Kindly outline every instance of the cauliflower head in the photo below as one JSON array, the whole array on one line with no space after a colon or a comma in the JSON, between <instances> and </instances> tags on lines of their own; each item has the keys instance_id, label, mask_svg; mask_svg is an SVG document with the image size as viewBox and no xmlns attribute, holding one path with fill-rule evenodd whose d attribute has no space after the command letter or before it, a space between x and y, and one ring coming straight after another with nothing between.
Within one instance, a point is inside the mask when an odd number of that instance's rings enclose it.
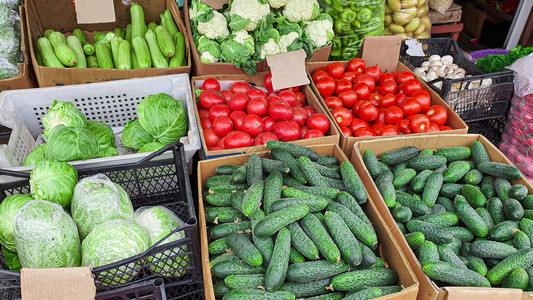
<instances>
[{"instance_id":1,"label":"cauliflower head","mask_svg":"<svg viewBox=\"0 0 533 300\"><path fill-rule=\"evenodd\" d=\"M291 22L308 21L313 20L319 13L319 5L317 0L289 0L286 4L283 10L283 14L287 19L287 20Z\"/></svg>"},{"instance_id":2,"label":"cauliflower head","mask_svg":"<svg viewBox=\"0 0 533 300\"><path fill-rule=\"evenodd\" d=\"M281 53L283 53L287 52L287 47L289 47L299 36L297 32L291 32L289 33L281 36L278 43L280 50Z\"/></svg>"},{"instance_id":3,"label":"cauliflower head","mask_svg":"<svg viewBox=\"0 0 533 300\"><path fill-rule=\"evenodd\" d=\"M210 39L205 36L201 36L198 40L197 45L197 49L200 56L201 61L205 63L210 63L219 61L219 56L220 58L221 52L220 45L215 41Z\"/></svg>"},{"instance_id":4,"label":"cauliflower head","mask_svg":"<svg viewBox=\"0 0 533 300\"><path fill-rule=\"evenodd\" d=\"M261 59L263 59L268 55L270 55L279 54L280 52L281 51L279 46L274 39L269 39L267 43L263 44L261 47L260 55Z\"/></svg>"},{"instance_id":5,"label":"cauliflower head","mask_svg":"<svg viewBox=\"0 0 533 300\"><path fill-rule=\"evenodd\" d=\"M228 26L226 18L220 13L214 10L210 10L197 17L197 29L199 33L205 35L208 39L226 38L229 34Z\"/></svg>"},{"instance_id":6,"label":"cauliflower head","mask_svg":"<svg viewBox=\"0 0 533 300\"><path fill-rule=\"evenodd\" d=\"M251 31L255 30L258 24L266 15L270 13L270 7L268 3L263 4L256 0L233 0L231 3L231 8L229 12L229 16L233 19L243 19L247 22L244 28L247 31Z\"/></svg>"},{"instance_id":7,"label":"cauliflower head","mask_svg":"<svg viewBox=\"0 0 533 300\"><path fill-rule=\"evenodd\" d=\"M330 44L334 36L333 26L333 22L329 19L326 18L322 20L316 20L308 22L304 25L304 30L306 34L311 40L313 44L317 49L324 46Z\"/></svg>"},{"instance_id":8,"label":"cauliflower head","mask_svg":"<svg viewBox=\"0 0 533 300\"><path fill-rule=\"evenodd\" d=\"M206 51L201 54L200 59L203 63L211 63L218 62L218 58L212 55L207 51Z\"/></svg>"},{"instance_id":9,"label":"cauliflower head","mask_svg":"<svg viewBox=\"0 0 533 300\"><path fill-rule=\"evenodd\" d=\"M253 37L245 30L244 29L237 31L233 32L234 38L232 39L243 45L253 54L255 50L255 45Z\"/></svg>"},{"instance_id":10,"label":"cauliflower head","mask_svg":"<svg viewBox=\"0 0 533 300\"><path fill-rule=\"evenodd\" d=\"M268 0L269 5L273 8L276 9L278 9L286 5L289 0Z\"/></svg>"}]
</instances>

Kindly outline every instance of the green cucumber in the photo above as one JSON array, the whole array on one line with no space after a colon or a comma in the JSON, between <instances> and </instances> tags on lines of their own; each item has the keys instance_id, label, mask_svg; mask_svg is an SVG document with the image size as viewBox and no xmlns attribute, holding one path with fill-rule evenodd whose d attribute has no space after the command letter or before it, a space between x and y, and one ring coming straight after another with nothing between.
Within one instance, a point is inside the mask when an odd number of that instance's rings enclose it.
<instances>
[{"instance_id":1,"label":"green cucumber","mask_svg":"<svg viewBox=\"0 0 533 300\"><path fill-rule=\"evenodd\" d=\"M493 197L488 200L487 205L487 209L491 215L492 218L495 224L501 223L505 220L505 216L503 204L501 200L499 198Z\"/></svg>"},{"instance_id":2,"label":"green cucumber","mask_svg":"<svg viewBox=\"0 0 533 300\"><path fill-rule=\"evenodd\" d=\"M263 197L262 201L264 210L267 215L272 212L271 207L274 202L281 198L281 195L283 187L283 176L278 172L273 172L265 179L265 188L263 193Z\"/></svg>"},{"instance_id":3,"label":"green cucumber","mask_svg":"<svg viewBox=\"0 0 533 300\"><path fill-rule=\"evenodd\" d=\"M237 210L231 207L227 207L207 206L205 209L207 222L215 224L222 223L227 223L236 221L237 219L241 219L244 215Z\"/></svg>"},{"instance_id":4,"label":"green cucumber","mask_svg":"<svg viewBox=\"0 0 533 300\"><path fill-rule=\"evenodd\" d=\"M249 160L247 166L247 182L250 186L259 181L263 179L262 165L260 157L256 154L254 153L249 156Z\"/></svg>"},{"instance_id":5,"label":"green cucumber","mask_svg":"<svg viewBox=\"0 0 533 300\"><path fill-rule=\"evenodd\" d=\"M457 215L455 213L449 212L444 212L446 213L436 214L430 215L422 219L422 221L434 224L443 227L449 227L453 226L457 224L459 220Z\"/></svg>"},{"instance_id":6,"label":"green cucumber","mask_svg":"<svg viewBox=\"0 0 533 300\"><path fill-rule=\"evenodd\" d=\"M416 147L411 146L407 146L402 148L386 152L381 155L380 154L379 160L390 166L393 165L399 164L410 160L418 155L419 151Z\"/></svg>"},{"instance_id":7,"label":"green cucumber","mask_svg":"<svg viewBox=\"0 0 533 300\"><path fill-rule=\"evenodd\" d=\"M447 262L457 267L459 267L463 269L468 269L467 267L456 254L448 245L437 245L438 250L439 252L439 256L441 261Z\"/></svg>"},{"instance_id":8,"label":"green cucumber","mask_svg":"<svg viewBox=\"0 0 533 300\"><path fill-rule=\"evenodd\" d=\"M216 239L222 238L225 237L230 234L233 233L245 232L250 230L250 221L240 221L242 222L229 223L225 223L214 226L211 231L211 238Z\"/></svg>"},{"instance_id":9,"label":"green cucumber","mask_svg":"<svg viewBox=\"0 0 533 300\"><path fill-rule=\"evenodd\" d=\"M338 263L331 262L326 260L319 260L302 263L293 264L288 267L286 279L292 282L299 282L301 283L328 278L345 272L349 270L349 265L342 260Z\"/></svg>"},{"instance_id":10,"label":"green cucumber","mask_svg":"<svg viewBox=\"0 0 533 300\"><path fill-rule=\"evenodd\" d=\"M307 179L308 183L312 186L329 188L330 186L328 182L325 179L318 171L309 158L305 156L302 156L296 159L302 170L306 170L304 174Z\"/></svg>"},{"instance_id":11,"label":"green cucumber","mask_svg":"<svg viewBox=\"0 0 533 300\"><path fill-rule=\"evenodd\" d=\"M442 167L446 166L447 161L445 157L444 156L436 155L432 155L430 156L426 156L418 157L411 159L408 163L408 167L413 169L417 171L428 170L435 170Z\"/></svg>"},{"instance_id":12,"label":"green cucumber","mask_svg":"<svg viewBox=\"0 0 533 300\"><path fill-rule=\"evenodd\" d=\"M464 177L470 170L470 164L465 161L454 161L448 165L448 169L444 172L443 177L444 175L444 182L449 183L454 183L458 181Z\"/></svg>"},{"instance_id":13,"label":"green cucumber","mask_svg":"<svg viewBox=\"0 0 533 300\"><path fill-rule=\"evenodd\" d=\"M214 277L223 279L230 275L243 275L264 273L265 269L262 267L254 267L243 261L239 260L240 261L227 261L221 262L212 267L211 271Z\"/></svg>"},{"instance_id":14,"label":"green cucumber","mask_svg":"<svg viewBox=\"0 0 533 300\"><path fill-rule=\"evenodd\" d=\"M243 234L236 233L232 233L226 237L227 241L231 248L239 257L252 266L257 266L255 267L261 266L263 262L263 258L261 254L251 241L247 235Z\"/></svg>"},{"instance_id":15,"label":"green cucumber","mask_svg":"<svg viewBox=\"0 0 533 300\"><path fill-rule=\"evenodd\" d=\"M425 241L425 235L420 232L413 232L406 234L404 237L409 245L411 249L416 250L422 246Z\"/></svg>"},{"instance_id":16,"label":"green cucumber","mask_svg":"<svg viewBox=\"0 0 533 300\"><path fill-rule=\"evenodd\" d=\"M526 249L517 252L509 256L503 260L498 264L491 269L487 274L487 278L492 285L499 285L503 280L513 269L518 267L525 268L529 268L533 263L533 249Z\"/></svg>"},{"instance_id":17,"label":"green cucumber","mask_svg":"<svg viewBox=\"0 0 533 300\"><path fill-rule=\"evenodd\" d=\"M380 174L382 170L379 166L378 160L373 152L369 150L365 150L363 154L363 161L368 171L373 179L376 179Z\"/></svg>"},{"instance_id":18,"label":"green cucumber","mask_svg":"<svg viewBox=\"0 0 533 300\"><path fill-rule=\"evenodd\" d=\"M522 268L514 268L510 273L504 280L502 284L502 288L508 288L521 289L525 291L529 284L529 276L527 272Z\"/></svg>"},{"instance_id":19,"label":"green cucumber","mask_svg":"<svg viewBox=\"0 0 533 300\"><path fill-rule=\"evenodd\" d=\"M242 204L244 199L245 193L243 192L234 192L236 193L231 193L230 200L231 205L232 207L240 212L241 212L242 208Z\"/></svg>"},{"instance_id":20,"label":"green cucumber","mask_svg":"<svg viewBox=\"0 0 533 300\"><path fill-rule=\"evenodd\" d=\"M411 181L410 186L413 191L419 193L423 191L425 186L425 184L428 178L433 172L430 170L423 170Z\"/></svg>"},{"instance_id":21,"label":"green cucumber","mask_svg":"<svg viewBox=\"0 0 533 300\"><path fill-rule=\"evenodd\" d=\"M467 184L476 185L480 184L481 183L483 179L483 175L479 170L475 169L471 169L464 177L464 179Z\"/></svg>"},{"instance_id":22,"label":"green cucumber","mask_svg":"<svg viewBox=\"0 0 533 300\"><path fill-rule=\"evenodd\" d=\"M215 175L205 180L204 185L205 188L209 189L211 186L219 184L228 184L232 182L231 179L232 179L230 175Z\"/></svg>"},{"instance_id":23,"label":"green cucumber","mask_svg":"<svg viewBox=\"0 0 533 300\"><path fill-rule=\"evenodd\" d=\"M262 170L267 173L271 173L275 171L279 172L282 174L288 174L290 170L288 164L282 161L269 159L265 158L261 158Z\"/></svg>"},{"instance_id":24,"label":"green cucumber","mask_svg":"<svg viewBox=\"0 0 533 300\"><path fill-rule=\"evenodd\" d=\"M485 162L478 164L478 169L482 172L486 174L495 176L510 180L520 179L522 174L519 169L514 166L509 165L501 163L493 162Z\"/></svg>"},{"instance_id":25,"label":"green cucumber","mask_svg":"<svg viewBox=\"0 0 533 300\"><path fill-rule=\"evenodd\" d=\"M531 248L531 241L528 235L522 231L518 231L514 233L513 243L513 247L519 250L527 249Z\"/></svg>"},{"instance_id":26,"label":"green cucumber","mask_svg":"<svg viewBox=\"0 0 533 300\"><path fill-rule=\"evenodd\" d=\"M285 279L287 271L289 260L290 249L291 241L291 236L289 230L286 228L282 228L279 232L276 238L271 260L270 264L268 266L265 276L265 287L268 291L272 292L278 290L281 286Z\"/></svg>"},{"instance_id":27,"label":"green cucumber","mask_svg":"<svg viewBox=\"0 0 533 300\"><path fill-rule=\"evenodd\" d=\"M484 146L481 142L477 141L474 141L471 146L471 148L472 156L476 164L478 165L484 162L490 162L491 160Z\"/></svg>"},{"instance_id":28,"label":"green cucumber","mask_svg":"<svg viewBox=\"0 0 533 300\"><path fill-rule=\"evenodd\" d=\"M409 168L407 168L400 171L394 176L393 180L393 184L395 188L400 188L408 184L414 179L417 174L416 170Z\"/></svg>"},{"instance_id":29,"label":"green cucumber","mask_svg":"<svg viewBox=\"0 0 533 300\"><path fill-rule=\"evenodd\" d=\"M226 183L222 184L217 184L210 187L209 190L210 193L223 192L230 192L243 191L247 189L249 185L243 184L239 184Z\"/></svg>"},{"instance_id":30,"label":"green cucumber","mask_svg":"<svg viewBox=\"0 0 533 300\"><path fill-rule=\"evenodd\" d=\"M301 182L297 180L294 177L290 176L283 176L283 183L285 186L292 187L300 187L305 185L301 183Z\"/></svg>"},{"instance_id":31,"label":"green cucumber","mask_svg":"<svg viewBox=\"0 0 533 300\"><path fill-rule=\"evenodd\" d=\"M297 222L293 222L287 226L291 234L291 242L293 247L300 253L308 259L315 260L319 258L319 251L314 242L310 239Z\"/></svg>"},{"instance_id":32,"label":"green cucumber","mask_svg":"<svg viewBox=\"0 0 533 300\"><path fill-rule=\"evenodd\" d=\"M431 214L441 214L446 213L448 212L445 207L439 204L435 204L431 209Z\"/></svg>"},{"instance_id":33,"label":"green cucumber","mask_svg":"<svg viewBox=\"0 0 533 300\"><path fill-rule=\"evenodd\" d=\"M214 286L214 291L215 297L220 298L221 298L227 293L230 291L231 291L231 289L225 285L224 281L218 281Z\"/></svg>"},{"instance_id":34,"label":"green cucumber","mask_svg":"<svg viewBox=\"0 0 533 300\"><path fill-rule=\"evenodd\" d=\"M322 279L313 281L309 281L304 283L289 282L285 282L280 289L280 291L286 291L292 293L296 298L300 298L321 295L327 293L329 289L327 289L331 282L331 278Z\"/></svg>"},{"instance_id":35,"label":"green cucumber","mask_svg":"<svg viewBox=\"0 0 533 300\"><path fill-rule=\"evenodd\" d=\"M335 202L330 202L327 207L326 210L335 212L341 217L357 239L374 250L377 246L377 236L373 228L369 226L343 205Z\"/></svg>"},{"instance_id":36,"label":"green cucumber","mask_svg":"<svg viewBox=\"0 0 533 300\"><path fill-rule=\"evenodd\" d=\"M524 214L524 210L522 206L518 200L511 198L509 198L503 201L504 211L507 218L507 219L516 221L521 220Z\"/></svg>"},{"instance_id":37,"label":"green cucumber","mask_svg":"<svg viewBox=\"0 0 533 300\"><path fill-rule=\"evenodd\" d=\"M522 201L523 207L526 209L533 209L533 195L527 195Z\"/></svg>"},{"instance_id":38,"label":"green cucumber","mask_svg":"<svg viewBox=\"0 0 533 300\"><path fill-rule=\"evenodd\" d=\"M381 296L384 296L400 292L402 289L402 287L400 286L394 285L396 286L385 286L375 287L373 288L377 288L381 290ZM348 296L349 296L353 294L362 290L367 289L366 287L360 287L362 288L357 288L352 290L345 295Z\"/></svg>"},{"instance_id":39,"label":"green cucumber","mask_svg":"<svg viewBox=\"0 0 533 300\"><path fill-rule=\"evenodd\" d=\"M399 172L405 170L403 169L407 169L407 162L403 162L405 163L401 163L395 166L393 170L393 175L396 176Z\"/></svg>"},{"instance_id":40,"label":"green cucumber","mask_svg":"<svg viewBox=\"0 0 533 300\"><path fill-rule=\"evenodd\" d=\"M519 201L524 199L528 194L528 190L527 187L521 184L517 184L513 185L509 192L509 196L512 198L519 200Z\"/></svg>"},{"instance_id":41,"label":"green cucumber","mask_svg":"<svg viewBox=\"0 0 533 300\"><path fill-rule=\"evenodd\" d=\"M263 258L263 263L266 267L270 262L274 246L274 242L270 236L266 237L259 237L253 234L252 235L252 239L254 244L261 254ZM250 215L251 221L251 226L252 232L259 221L261 221L265 216L264 212L259 208L251 217Z\"/></svg>"},{"instance_id":42,"label":"green cucumber","mask_svg":"<svg viewBox=\"0 0 533 300\"><path fill-rule=\"evenodd\" d=\"M494 188L498 197L502 201L503 201L509 198L509 192L512 187L510 182L506 179L498 177L499 178L495 178L494 183Z\"/></svg>"},{"instance_id":43,"label":"green cucumber","mask_svg":"<svg viewBox=\"0 0 533 300\"><path fill-rule=\"evenodd\" d=\"M208 253L211 255L216 255L224 253L231 248L230 244L228 242L227 238L221 238L210 243L208 247Z\"/></svg>"},{"instance_id":44,"label":"green cucumber","mask_svg":"<svg viewBox=\"0 0 533 300\"><path fill-rule=\"evenodd\" d=\"M224 282L226 286L233 290L236 289L255 289L261 286L265 286L264 285L265 274L251 274L249 275L231 275L225 278Z\"/></svg>"},{"instance_id":45,"label":"green cucumber","mask_svg":"<svg viewBox=\"0 0 533 300\"><path fill-rule=\"evenodd\" d=\"M406 206L399 206L397 205L394 209L392 213L393 216L396 221L402 223L408 222L412 217L412 211Z\"/></svg>"},{"instance_id":46,"label":"green cucumber","mask_svg":"<svg viewBox=\"0 0 533 300\"><path fill-rule=\"evenodd\" d=\"M519 230L519 222L515 221L503 221L503 222L496 224L492 229L490 233L490 238L496 241L507 241L513 238L513 234L518 230Z\"/></svg>"},{"instance_id":47,"label":"green cucumber","mask_svg":"<svg viewBox=\"0 0 533 300\"><path fill-rule=\"evenodd\" d=\"M305 257L301 254L295 249L291 246L289 256L289 261L291 264L298 263L302 263L306 261Z\"/></svg>"},{"instance_id":48,"label":"green cucumber","mask_svg":"<svg viewBox=\"0 0 533 300\"><path fill-rule=\"evenodd\" d=\"M259 289L235 289L237 290L232 290L224 295L223 300L253 300L257 299L266 300L294 300L296 296L289 292L280 291L276 292L270 292Z\"/></svg>"},{"instance_id":49,"label":"green cucumber","mask_svg":"<svg viewBox=\"0 0 533 300\"><path fill-rule=\"evenodd\" d=\"M448 232L448 228L443 228L437 225L425 222L418 220L412 220L407 223L407 229L411 232L420 232L425 235L425 239L433 242L437 244L446 244L452 242L453 236Z\"/></svg>"},{"instance_id":50,"label":"green cucumber","mask_svg":"<svg viewBox=\"0 0 533 300\"><path fill-rule=\"evenodd\" d=\"M336 201L345 206L359 218L369 226L372 227L372 224L363 210L359 204L355 199L355 198L348 193L343 191L344 192L341 192L337 193Z\"/></svg>"},{"instance_id":51,"label":"green cucumber","mask_svg":"<svg viewBox=\"0 0 533 300\"><path fill-rule=\"evenodd\" d=\"M344 298L344 294L340 292L336 292L338 293L329 293L321 295L310 297L304 298L307 300L339 300Z\"/></svg>"},{"instance_id":52,"label":"green cucumber","mask_svg":"<svg viewBox=\"0 0 533 300\"><path fill-rule=\"evenodd\" d=\"M430 278L458 286L479 287L491 287L490 282L483 276L473 271L452 265L450 263L438 261L440 262L431 262L423 265L423 270Z\"/></svg>"},{"instance_id":53,"label":"green cucumber","mask_svg":"<svg viewBox=\"0 0 533 300\"><path fill-rule=\"evenodd\" d=\"M292 206L275 212L267 216L256 225L253 232L256 235L260 237L270 236L289 224L298 220L302 218L308 214L309 210L308 206L304 205L299 205L295 206Z\"/></svg>"},{"instance_id":54,"label":"green cucumber","mask_svg":"<svg viewBox=\"0 0 533 300\"><path fill-rule=\"evenodd\" d=\"M335 179L341 179L341 175L339 173L339 168L336 166L325 166L320 164L316 162L313 162L313 164L319 173L323 176Z\"/></svg>"},{"instance_id":55,"label":"green cucumber","mask_svg":"<svg viewBox=\"0 0 533 300\"><path fill-rule=\"evenodd\" d=\"M244 196L241 212L246 216L250 216L257 210L260 205L263 199L263 193L265 184L263 180L259 180L249 187L247 191Z\"/></svg>"},{"instance_id":56,"label":"green cucumber","mask_svg":"<svg viewBox=\"0 0 533 300\"><path fill-rule=\"evenodd\" d=\"M461 201L454 203L455 207L456 213L459 218L476 236L480 237L484 237L488 235L489 231L487 224L483 220L475 210L467 203Z\"/></svg>"},{"instance_id":57,"label":"green cucumber","mask_svg":"<svg viewBox=\"0 0 533 300\"><path fill-rule=\"evenodd\" d=\"M359 287L366 286L381 286L394 284L398 279L398 274L393 270L381 267L376 268L359 270L344 273L336 276L332 278L331 282L331 286L333 290L340 291L348 291Z\"/></svg>"},{"instance_id":58,"label":"green cucumber","mask_svg":"<svg viewBox=\"0 0 533 300\"><path fill-rule=\"evenodd\" d=\"M359 265L362 261L362 252L361 247L358 241L354 236L342 218L336 213L332 211L327 211L324 215L325 222L331 236L340 250L342 258L347 262L354 268ZM333 274L325 277L333 276L337 274Z\"/></svg>"},{"instance_id":59,"label":"green cucumber","mask_svg":"<svg viewBox=\"0 0 533 300\"><path fill-rule=\"evenodd\" d=\"M350 162L346 161L341 164L340 169L343 180L347 191L356 199L359 204L365 203L368 197L366 190L359 176Z\"/></svg>"},{"instance_id":60,"label":"green cucumber","mask_svg":"<svg viewBox=\"0 0 533 300\"><path fill-rule=\"evenodd\" d=\"M397 202L401 204L402 206L406 206L409 207L412 212L413 216L417 217L420 216L424 216L429 213L429 208L425 202L421 201L406 193L398 192L394 194L396 194L396 198Z\"/></svg>"},{"instance_id":61,"label":"green cucumber","mask_svg":"<svg viewBox=\"0 0 533 300\"><path fill-rule=\"evenodd\" d=\"M294 188L294 189L308 193L316 196L325 198L333 200L337 198L339 193L340 192L332 188L324 188L316 187L304 186L302 187L298 187Z\"/></svg>"},{"instance_id":62,"label":"green cucumber","mask_svg":"<svg viewBox=\"0 0 533 300\"><path fill-rule=\"evenodd\" d=\"M396 196L395 189L393 183L393 173L390 171L386 171L381 173L376 181L376 185L380 193L383 198L386 205L390 208L394 207L396 202Z\"/></svg>"},{"instance_id":63,"label":"green cucumber","mask_svg":"<svg viewBox=\"0 0 533 300\"><path fill-rule=\"evenodd\" d=\"M467 265L469 269L483 276L486 276L488 269L483 259L475 256L470 255L466 255L465 257L468 261Z\"/></svg>"},{"instance_id":64,"label":"green cucumber","mask_svg":"<svg viewBox=\"0 0 533 300\"><path fill-rule=\"evenodd\" d=\"M280 148L275 148L271 150L271 154L274 159L285 162L288 166L290 170L290 174L297 180L301 183L303 184L307 183L307 180L302 170L296 160L286 151Z\"/></svg>"},{"instance_id":65,"label":"green cucumber","mask_svg":"<svg viewBox=\"0 0 533 300\"><path fill-rule=\"evenodd\" d=\"M470 157L471 155L471 149L468 147L460 146L457 146L453 147L443 148L436 150L435 155L440 155L444 156L447 160L449 162L457 161L460 160L464 160Z\"/></svg>"},{"instance_id":66,"label":"green cucumber","mask_svg":"<svg viewBox=\"0 0 533 300\"><path fill-rule=\"evenodd\" d=\"M419 261L422 266L430 262L435 262L440 260L439 252L438 251L437 247L433 242L429 241L425 241L420 248L418 257Z\"/></svg>"},{"instance_id":67,"label":"green cucumber","mask_svg":"<svg viewBox=\"0 0 533 300\"><path fill-rule=\"evenodd\" d=\"M496 193L494 189L494 178L489 176L484 176L481 182L481 190L486 197L488 200L496 195Z\"/></svg>"},{"instance_id":68,"label":"green cucumber","mask_svg":"<svg viewBox=\"0 0 533 300\"><path fill-rule=\"evenodd\" d=\"M308 198L284 198L276 201L272 204L271 208L272 212L274 212L287 207L299 205L307 205L309 208L309 212L319 212L325 209L329 202L327 199L315 197L310 197Z\"/></svg>"},{"instance_id":69,"label":"green cucumber","mask_svg":"<svg viewBox=\"0 0 533 300\"><path fill-rule=\"evenodd\" d=\"M477 256L477 257L486 258L503 259L518 251L514 247L500 242L487 240L479 240L473 242L470 246L470 254Z\"/></svg>"},{"instance_id":70,"label":"green cucumber","mask_svg":"<svg viewBox=\"0 0 533 300\"><path fill-rule=\"evenodd\" d=\"M433 172L427 179L422 196L422 200L429 208L434 206L439 195L439 193L442 187L444 182L444 178L442 173L437 172Z\"/></svg>"},{"instance_id":71,"label":"green cucumber","mask_svg":"<svg viewBox=\"0 0 533 300\"><path fill-rule=\"evenodd\" d=\"M463 186L462 184L450 183L444 183L441 189L440 194L440 195L448 198L453 199L455 198L457 194L460 194Z\"/></svg>"},{"instance_id":72,"label":"green cucumber","mask_svg":"<svg viewBox=\"0 0 533 300\"><path fill-rule=\"evenodd\" d=\"M494 222L490 214L487 209L483 208L484 207L480 207L476 209L476 211L484 221L490 231L494 226Z\"/></svg>"},{"instance_id":73,"label":"green cucumber","mask_svg":"<svg viewBox=\"0 0 533 300\"><path fill-rule=\"evenodd\" d=\"M241 166L232 173L232 179L234 183L243 183L246 181L247 177L247 172L248 164L245 164Z\"/></svg>"},{"instance_id":74,"label":"green cucumber","mask_svg":"<svg viewBox=\"0 0 533 300\"><path fill-rule=\"evenodd\" d=\"M316 158L316 162L322 165L331 165L338 166L340 162L338 159L332 156L326 155L319 155L317 159Z\"/></svg>"},{"instance_id":75,"label":"green cucumber","mask_svg":"<svg viewBox=\"0 0 533 300\"><path fill-rule=\"evenodd\" d=\"M474 208L485 207L487 204L487 199L480 189L473 185L467 184L462 187L461 191L462 195L466 198L469 204Z\"/></svg>"},{"instance_id":76,"label":"green cucumber","mask_svg":"<svg viewBox=\"0 0 533 300\"><path fill-rule=\"evenodd\" d=\"M210 259L210 267L212 267L219 263L227 261L237 261L241 259L238 256L232 252L228 253L224 253L215 257Z\"/></svg>"},{"instance_id":77,"label":"green cucumber","mask_svg":"<svg viewBox=\"0 0 533 300\"><path fill-rule=\"evenodd\" d=\"M312 214L308 214L302 218L301 223L302 228L307 235L308 235L318 248L320 253L329 261L337 263L340 261L341 254L337 246L324 227L318 218Z\"/></svg>"},{"instance_id":78,"label":"green cucumber","mask_svg":"<svg viewBox=\"0 0 533 300\"><path fill-rule=\"evenodd\" d=\"M436 204L440 204L441 205L445 208L447 212L454 212L454 208L453 201L448 198L439 196L437 199Z\"/></svg>"},{"instance_id":79,"label":"green cucumber","mask_svg":"<svg viewBox=\"0 0 533 300\"><path fill-rule=\"evenodd\" d=\"M224 166L220 166L215 169L215 174L218 175L232 175L236 170L240 168L240 166L232 165L222 165Z\"/></svg>"},{"instance_id":80,"label":"green cucumber","mask_svg":"<svg viewBox=\"0 0 533 300\"><path fill-rule=\"evenodd\" d=\"M231 204L231 199L232 193L228 192L214 192L216 193L209 194L205 197L205 201L210 204L216 206L223 207L230 206Z\"/></svg>"},{"instance_id":81,"label":"green cucumber","mask_svg":"<svg viewBox=\"0 0 533 300\"><path fill-rule=\"evenodd\" d=\"M286 151L290 154L296 159L302 156L303 156L307 157L313 161L317 161L319 157L319 155L313 150L309 148L302 146L290 143L277 141L269 141L266 145L269 150L276 148L282 149Z\"/></svg>"},{"instance_id":82,"label":"green cucumber","mask_svg":"<svg viewBox=\"0 0 533 300\"><path fill-rule=\"evenodd\" d=\"M361 244L362 256L363 260L361 263L358 267L358 269L362 269L369 268L374 265L378 263L378 258L372 250L367 246L363 244Z\"/></svg>"},{"instance_id":83,"label":"green cucumber","mask_svg":"<svg viewBox=\"0 0 533 300\"><path fill-rule=\"evenodd\" d=\"M344 299L349 300L356 300L371 299L378 298L382 296L382 291L378 288L374 287L370 287L354 293L344 298Z\"/></svg>"}]
</instances>

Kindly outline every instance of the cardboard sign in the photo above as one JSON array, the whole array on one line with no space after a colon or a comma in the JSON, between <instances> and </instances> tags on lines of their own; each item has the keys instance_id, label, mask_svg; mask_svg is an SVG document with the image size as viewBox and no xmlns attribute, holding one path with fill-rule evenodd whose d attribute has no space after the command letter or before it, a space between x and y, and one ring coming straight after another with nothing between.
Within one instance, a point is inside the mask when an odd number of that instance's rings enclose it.
<instances>
[{"instance_id":1,"label":"cardboard sign","mask_svg":"<svg viewBox=\"0 0 533 300\"><path fill-rule=\"evenodd\" d=\"M498 300L520 300L522 297L522 290L518 289L510 289L498 288L496 289L468 287L444 287L443 289L448 292L448 299L467 300L475 299Z\"/></svg>"},{"instance_id":2,"label":"cardboard sign","mask_svg":"<svg viewBox=\"0 0 533 300\"><path fill-rule=\"evenodd\" d=\"M383 72L395 72L398 65L401 43L401 37L397 36L368 36L370 37L365 37L362 48L362 58L366 61L366 67L378 65Z\"/></svg>"},{"instance_id":3,"label":"cardboard sign","mask_svg":"<svg viewBox=\"0 0 533 300\"><path fill-rule=\"evenodd\" d=\"M23 268L21 271L21 291L22 299L27 300L69 300L73 299L84 300L95 300L96 289L92 275L89 267L77 267L75 268L32 269Z\"/></svg>"},{"instance_id":4,"label":"cardboard sign","mask_svg":"<svg viewBox=\"0 0 533 300\"><path fill-rule=\"evenodd\" d=\"M208 5L216 10L222 9L224 4L228 4L229 1L213 0L202 0L202 2Z\"/></svg>"},{"instance_id":5,"label":"cardboard sign","mask_svg":"<svg viewBox=\"0 0 533 300\"><path fill-rule=\"evenodd\" d=\"M272 76L272 85L274 90L276 90L309 84L310 82L306 71L305 64L306 54L304 50L298 50L274 55L266 56L266 60L271 70Z\"/></svg>"},{"instance_id":6,"label":"cardboard sign","mask_svg":"<svg viewBox=\"0 0 533 300\"><path fill-rule=\"evenodd\" d=\"M77 17L77 23L80 24L111 23L116 21L114 4L114 0L75 0L75 6Z\"/></svg>"}]
</instances>

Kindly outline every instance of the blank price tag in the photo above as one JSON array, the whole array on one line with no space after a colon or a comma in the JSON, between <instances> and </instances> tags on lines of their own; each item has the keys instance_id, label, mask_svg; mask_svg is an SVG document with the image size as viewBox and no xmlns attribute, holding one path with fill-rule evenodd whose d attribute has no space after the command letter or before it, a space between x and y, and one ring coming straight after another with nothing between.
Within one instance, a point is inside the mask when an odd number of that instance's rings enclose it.
<instances>
[{"instance_id":1,"label":"blank price tag","mask_svg":"<svg viewBox=\"0 0 533 300\"><path fill-rule=\"evenodd\" d=\"M304 50L298 50L274 55L266 56L267 62L271 70L272 76L272 85L274 90L278 90L297 86L306 85L310 83L306 70L305 65L306 54Z\"/></svg>"},{"instance_id":2,"label":"blank price tag","mask_svg":"<svg viewBox=\"0 0 533 300\"><path fill-rule=\"evenodd\" d=\"M399 59L401 42L401 37L397 36L369 36L364 39L362 50L362 57L365 61L367 67L372 66L378 66L384 72L389 72L396 71Z\"/></svg>"},{"instance_id":3,"label":"blank price tag","mask_svg":"<svg viewBox=\"0 0 533 300\"><path fill-rule=\"evenodd\" d=\"M421 57L425 56L425 54L422 47L422 43L419 42L415 39L407 39L405 42L405 43L408 47L407 51L406 49L406 54L408 54L410 56L414 56Z\"/></svg>"},{"instance_id":4,"label":"blank price tag","mask_svg":"<svg viewBox=\"0 0 533 300\"><path fill-rule=\"evenodd\" d=\"M112 23L116 21L114 4L114 0L75 0L75 6L77 17L77 23L81 24Z\"/></svg>"},{"instance_id":5,"label":"blank price tag","mask_svg":"<svg viewBox=\"0 0 533 300\"><path fill-rule=\"evenodd\" d=\"M74 299L81 300L95 300L96 289L92 275L89 267L78 267L76 268L33 269L27 269L23 268L21 271L21 289L22 299L27 300L70 300Z\"/></svg>"}]
</instances>

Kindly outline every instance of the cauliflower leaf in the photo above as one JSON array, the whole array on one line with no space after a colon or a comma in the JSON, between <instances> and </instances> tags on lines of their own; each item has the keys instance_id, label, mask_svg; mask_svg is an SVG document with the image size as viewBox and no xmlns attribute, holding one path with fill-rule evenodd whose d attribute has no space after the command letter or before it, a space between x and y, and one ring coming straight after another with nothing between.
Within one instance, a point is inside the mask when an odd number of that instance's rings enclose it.
<instances>
[{"instance_id":1,"label":"cauliflower leaf","mask_svg":"<svg viewBox=\"0 0 533 300\"><path fill-rule=\"evenodd\" d=\"M255 30L258 25L263 18L270 13L270 7L266 0L231 0L229 14L232 19L234 15L237 15L244 19L251 21L244 26L244 30L251 31Z\"/></svg>"}]
</instances>

